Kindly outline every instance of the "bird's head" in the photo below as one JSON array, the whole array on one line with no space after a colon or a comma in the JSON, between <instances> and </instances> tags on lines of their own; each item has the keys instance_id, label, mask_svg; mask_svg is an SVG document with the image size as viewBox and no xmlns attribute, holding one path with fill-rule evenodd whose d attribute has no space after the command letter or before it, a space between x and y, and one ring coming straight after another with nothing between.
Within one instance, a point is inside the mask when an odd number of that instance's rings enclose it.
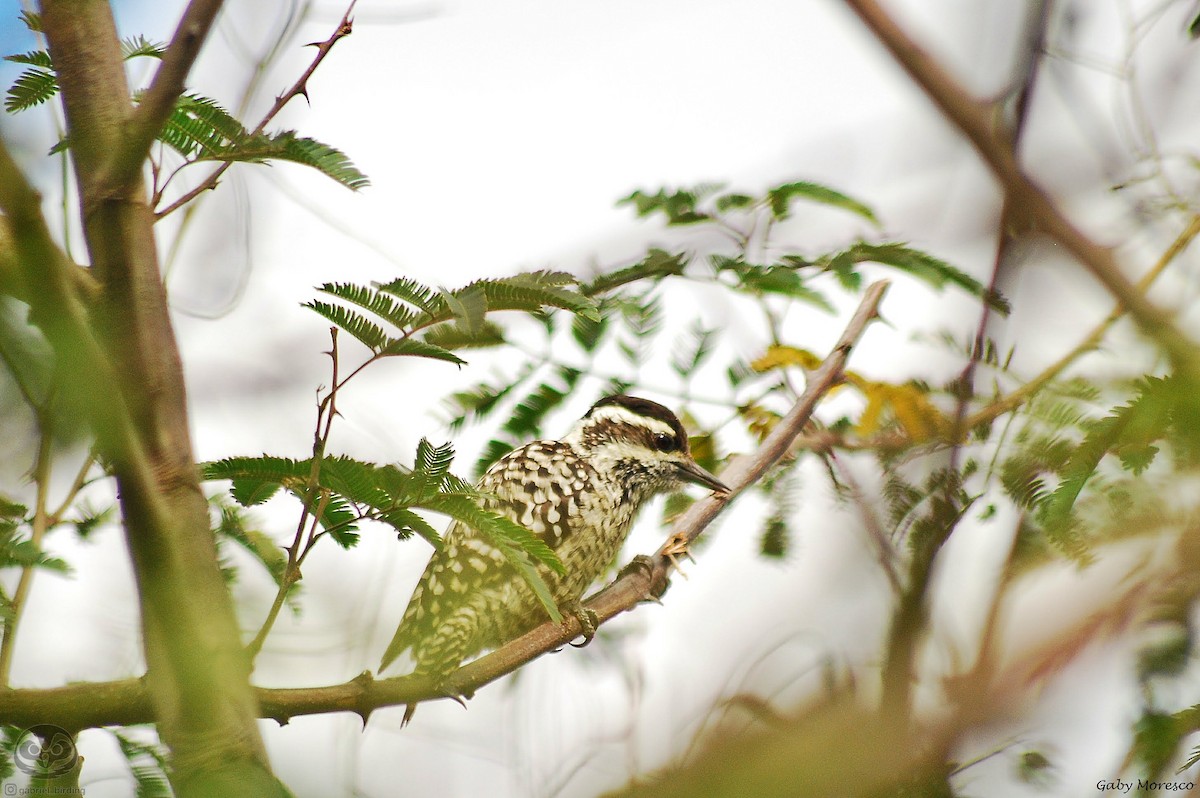
<instances>
[{"instance_id":1,"label":"bird's head","mask_svg":"<svg viewBox=\"0 0 1200 798\"><path fill-rule=\"evenodd\" d=\"M683 482L695 483L717 492L729 492L729 488L713 475L696 463L690 453L688 437L682 424L671 410L653 401L625 395L612 395L599 400L579 422L567 439L586 452L589 460L599 469L610 469L633 490L645 491L646 496L675 489Z\"/></svg>"}]
</instances>

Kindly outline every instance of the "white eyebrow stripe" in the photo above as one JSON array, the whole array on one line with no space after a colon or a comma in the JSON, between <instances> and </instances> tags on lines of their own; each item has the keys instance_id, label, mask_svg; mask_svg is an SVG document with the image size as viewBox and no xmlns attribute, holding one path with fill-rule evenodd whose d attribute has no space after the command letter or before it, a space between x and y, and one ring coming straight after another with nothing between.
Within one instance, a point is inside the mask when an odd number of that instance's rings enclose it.
<instances>
[{"instance_id":1,"label":"white eyebrow stripe","mask_svg":"<svg viewBox=\"0 0 1200 798\"><path fill-rule=\"evenodd\" d=\"M602 406L593 410L589 418L594 421L608 420L618 423L630 424L645 428L657 433L664 433L674 438L676 433L670 425L660 420L634 413L624 407L615 404Z\"/></svg>"}]
</instances>

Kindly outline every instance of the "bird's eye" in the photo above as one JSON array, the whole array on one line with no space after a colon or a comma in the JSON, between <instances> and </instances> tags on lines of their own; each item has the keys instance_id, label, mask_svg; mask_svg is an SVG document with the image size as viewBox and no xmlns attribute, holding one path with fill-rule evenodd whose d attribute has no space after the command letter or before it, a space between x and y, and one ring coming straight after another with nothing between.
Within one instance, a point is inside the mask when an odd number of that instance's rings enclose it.
<instances>
[{"instance_id":1,"label":"bird's eye","mask_svg":"<svg viewBox=\"0 0 1200 798\"><path fill-rule=\"evenodd\" d=\"M657 451L664 452L668 452L675 449L675 437L664 433L655 433L653 437L653 444Z\"/></svg>"}]
</instances>

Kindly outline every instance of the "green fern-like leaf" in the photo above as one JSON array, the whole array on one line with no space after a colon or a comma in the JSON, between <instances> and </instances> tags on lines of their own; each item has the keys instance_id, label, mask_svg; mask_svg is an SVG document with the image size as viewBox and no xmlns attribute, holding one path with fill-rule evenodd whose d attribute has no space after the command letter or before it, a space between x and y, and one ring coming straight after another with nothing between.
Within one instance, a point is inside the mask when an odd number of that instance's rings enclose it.
<instances>
[{"instance_id":1,"label":"green fern-like leaf","mask_svg":"<svg viewBox=\"0 0 1200 798\"><path fill-rule=\"evenodd\" d=\"M274 142L282 147L282 153L271 157L309 166L348 188L356 191L369 185L369 179L355 167L348 157L338 149L311 138L295 136L294 132L285 132L274 136Z\"/></svg>"},{"instance_id":2,"label":"green fern-like leaf","mask_svg":"<svg viewBox=\"0 0 1200 798\"><path fill-rule=\"evenodd\" d=\"M93 507L86 501L76 506L75 512L77 516L69 521L74 528L77 535L82 539L87 539L97 530L112 521L116 514L115 505L105 505L98 509Z\"/></svg>"},{"instance_id":3,"label":"green fern-like leaf","mask_svg":"<svg viewBox=\"0 0 1200 798\"><path fill-rule=\"evenodd\" d=\"M526 553L534 559L556 573L565 574L564 566L550 547L527 529L500 514L483 509L473 498L459 495L441 495L429 501L429 509L445 514L472 527L498 546L506 546Z\"/></svg>"},{"instance_id":4,"label":"green fern-like leaf","mask_svg":"<svg viewBox=\"0 0 1200 798\"><path fill-rule=\"evenodd\" d=\"M400 342L391 338L379 326L360 314L341 306L313 300L301 305L314 311L354 337L370 349L379 353L388 346Z\"/></svg>"},{"instance_id":5,"label":"green fern-like leaf","mask_svg":"<svg viewBox=\"0 0 1200 798\"><path fill-rule=\"evenodd\" d=\"M1073 508L1080 494L1106 454L1117 454L1125 468L1137 474L1146 468L1159 450L1152 443L1163 438L1176 418L1175 408L1192 400L1177 394L1177 381L1170 379L1146 378L1139 383L1137 394L1129 403L1114 409L1110 415L1088 425L1084 440L1073 450L1069 461L1064 468L1062 480L1042 508L1041 519L1053 536L1059 529L1068 529Z\"/></svg>"},{"instance_id":6,"label":"green fern-like leaf","mask_svg":"<svg viewBox=\"0 0 1200 798\"><path fill-rule=\"evenodd\" d=\"M310 138L297 136L295 131L285 131L274 134L260 134L256 136L247 136L231 141L228 146L218 152L206 154L202 157L224 161L260 163L272 160L288 161L312 167L339 183L353 190L358 190L369 185L369 179L358 170L344 153L331 146Z\"/></svg>"},{"instance_id":7,"label":"green fern-like leaf","mask_svg":"<svg viewBox=\"0 0 1200 798\"><path fill-rule=\"evenodd\" d=\"M21 520L27 515L29 511L27 506L15 501L0 493L0 519L7 520Z\"/></svg>"},{"instance_id":8,"label":"green fern-like leaf","mask_svg":"<svg viewBox=\"0 0 1200 798\"><path fill-rule=\"evenodd\" d=\"M282 586L287 559L282 548L268 535L251 527L246 516L239 507L228 503L227 499L218 495L209 498L210 504L217 510L217 522L214 527L214 532L218 539L227 539L236 543L262 564L277 585Z\"/></svg>"},{"instance_id":9,"label":"green fern-like leaf","mask_svg":"<svg viewBox=\"0 0 1200 798\"><path fill-rule=\"evenodd\" d=\"M479 331L483 326L485 317L489 309L489 299L483 283L474 283L456 291L442 291L442 300L458 326L465 330L469 334L473 334Z\"/></svg>"},{"instance_id":10,"label":"green fern-like leaf","mask_svg":"<svg viewBox=\"0 0 1200 798\"><path fill-rule=\"evenodd\" d=\"M341 496L333 495L323 502L319 502L316 508L319 512L318 520L329 535L342 549L352 549L359 541L360 537L358 533L360 516L354 510L349 502Z\"/></svg>"},{"instance_id":11,"label":"green fern-like leaf","mask_svg":"<svg viewBox=\"0 0 1200 798\"><path fill-rule=\"evenodd\" d=\"M39 568L65 574L71 571L70 566L62 559L49 555L32 541L12 528L7 529L0 527L0 567Z\"/></svg>"},{"instance_id":12,"label":"green fern-like leaf","mask_svg":"<svg viewBox=\"0 0 1200 798\"><path fill-rule=\"evenodd\" d=\"M0 780L8 782L16 773L14 762L14 754L21 742L26 730L18 726L6 726L0 727ZM0 596L0 604L7 603L6 599ZM7 619L7 613L0 616Z\"/></svg>"},{"instance_id":13,"label":"green fern-like leaf","mask_svg":"<svg viewBox=\"0 0 1200 798\"><path fill-rule=\"evenodd\" d=\"M712 215L698 210L697 205L705 193L702 189L669 191L662 189L652 194L637 189L626 197L618 201L617 205L633 205L638 216L644 217L661 212L666 218L667 224L673 226L692 224L712 220ZM707 187L711 193L712 187Z\"/></svg>"},{"instance_id":14,"label":"green fern-like leaf","mask_svg":"<svg viewBox=\"0 0 1200 798\"><path fill-rule=\"evenodd\" d=\"M281 487L280 483L272 481L267 481L251 478L242 478L232 480L231 492L236 501L244 507L248 507L264 503L273 497Z\"/></svg>"},{"instance_id":15,"label":"green fern-like leaf","mask_svg":"<svg viewBox=\"0 0 1200 798\"><path fill-rule=\"evenodd\" d=\"M53 71L53 63L49 53L45 50L37 50L24 53L5 56L3 60L15 63L37 67L49 71Z\"/></svg>"},{"instance_id":16,"label":"green fern-like leaf","mask_svg":"<svg viewBox=\"0 0 1200 798\"><path fill-rule=\"evenodd\" d=\"M594 353L603 339L608 327L608 319L603 314L599 320L577 315L572 318L571 334L573 338L583 351L589 353Z\"/></svg>"},{"instance_id":17,"label":"green fern-like leaf","mask_svg":"<svg viewBox=\"0 0 1200 798\"><path fill-rule=\"evenodd\" d=\"M394 498L391 491L385 489L381 483L382 473L387 472L389 467L383 467L344 456L326 457L322 462L318 474L318 483L321 488L330 490L351 500L375 508L391 506Z\"/></svg>"},{"instance_id":18,"label":"green fern-like leaf","mask_svg":"<svg viewBox=\"0 0 1200 798\"><path fill-rule=\"evenodd\" d=\"M438 546L440 538L423 520L405 514L411 505L437 510L436 503L448 496L469 497L476 495L463 482L447 472L451 455L450 446L431 447L426 444L421 447L417 471L403 471L394 466L378 466L342 456L325 458L317 472L317 488L315 492L307 488L313 472L311 461L290 461L279 458L235 458L206 465L205 472L215 478L232 479L235 485L257 483L261 490L285 488L317 515L318 522L341 547L348 548L358 543L360 522L367 517L392 525L404 537L415 531ZM261 485L273 479L275 483L266 489Z\"/></svg>"},{"instance_id":19,"label":"green fern-like leaf","mask_svg":"<svg viewBox=\"0 0 1200 798\"><path fill-rule=\"evenodd\" d=\"M738 288L756 295L773 294L785 296L810 304L828 313L835 313L835 308L821 293L810 287L795 267L781 263L768 265L748 264L741 258L732 258L721 255L713 255L711 261L718 272L728 272L737 276Z\"/></svg>"},{"instance_id":20,"label":"green fern-like leaf","mask_svg":"<svg viewBox=\"0 0 1200 798\"><path fill-rule=\"evenodd\" d=\"M1024 455L1011 457L1003 463L1000 472L1000 481L1006 493L1018 507L1028 510L1035 510L1043 503L1048 495L1046 487L1043 466L1034 459Z\"/></svg>"},{"instance_id":21,"label":"green fern-like leaf","mask_svg":"<svg viewBox=\"0 0 1200 798\"><path fill-rule=\"evenodd\" d=\"M539 432L546 414L561 404L569 394L580 373L574 370L566 387L558 387L543 383L519 401L511 417L503 426L504 431L515 439L519 440L534 436Z\"/></svg>"},{"instance_id":22,"label":"green fern-like leaf","mask_svg":"<svg viewBox=\"0 0 1200 798\"><path fill-rule=\"evenodd\" d=\"M1160 774L1164 773L1175 755L1184 732L1170 714L1147 709L1134 724L1134 740L1130 752L1149 777L1146 781L1155 781Z\"/></svg>"},{"instance_id":23,"label":"green fern-like leaf","mask_svg":"<svg viewBox=\"0 0 1200 798\"><path fill-rule=\"evenodd\" d=\"M126 60L139 57L151 57L161 59L166 50L166 44L147 40L142 34L137 36L124 38L121 42L122 57Z\"/></svg>"},{"instance_id":24,"label":"green fern-like leaf","mask_svg":"<svg viewBox=\"0 0 1200 798\"><path fill-rule=\"evenodd\" d=\"M762 533L759 546L760 552L764 557L775 559L781 559L787 556L790 545L790 533L786 520L780 516L773 516L767 520Z\"/></svg>"},{"instance_id":25,"label":"green fern-like leaf","mask_svg":"<svg viewBox=\"0 0 1200 798\"><path fill-rule=\"evenodd\" d=\"M180 96L158 136L159 139L185 157L206 158L218 158L237 142L244 140L248 134L241 122L214 100L197 94L188 93Z\"/></svg>"},{"instance_id":26,"label":"green fern-like leaf","mask_svg":"<svg viewBox=\"0 0 1200 798\"><path fill-rule=\"evenodd\" d=\"M624 331L627 335L618 340L618 348L630 364L635 366L642 363L644 352L662 327L663 313L660 297L655 293L649 294L620 303L619 310L625 323Z\"/></svg>"},{"instance_id":27,"label":"green fern-like leaf","mask_svg":"<svg viewBox=\"0 0 1200 798\"><path fill-rule=\"evenodd\" d=\"M400 330L404 330L418 320L419 314L397 302L391 297L371 287L348 283L324 283L318 290L362 307Z\"/></svg>"},{"instance_id":28,"label":"green fern-like leaf","mask_svg":"<svg viewBox=\"0 0 1200 798\"><path fill-rule=\"evenodd\" d=\"M200 477L203 481L230 480L235 485L234 498L244 506L264 502L281 487L297 487L304 485L311 470L307 461L296 461L289 458L264 455L259 457L228 457L222 460L200 464Z\"/></svg>"},{"instance_id":29,"label":"green fern-like leaf","mask_svg":"<svg viewBox=\"0 0 1200 798\"><path fill-rule=\"evenodd\" d=\"M173 794L167 774L168 764L166 752L157 746L139 742L120 732L112 732L137 785L136 792L137 798L172 798Z\"/></svg>"},{"instance_id":30,"label":"green fern-like leaf","mask_svg":"<svg viewBox=\"0 0 1200 798\"><path fill-rule=\"evenodd\" d=\"M659 248L651 248L645 258L632 265L607 274L598 276L579 290L585 296L597 296L635 282L643 281L658 282L666 277L682 275L690 260L686 253L669 253Z\"/></svg>"},{"instance_id":31,"label":"green fern-like leaf","mask_svg":"<svg viewBox=\"0 0 1200 798\"><path fill-rule=\"evenodd\" d=\"M42 33L42 19L39 13L23 9L18 16L20 20L30 32L37 33Z\"/></svg>"},{"instance_id":32,"label":"green fern-like leaf","mask_svg":"<svg viewBox=\"0 0 1200 798\"><path fill-rule=\"evenodd\" d=\"M18 113L43 103L55 96L59 89L56 77L53 73L39 68L31 68L21 73L14 82L8 91L5 102L5 110L10 113Z\"/></svg>"},{"instance_id":33,"label":"green fern-like leaf","mask_svg":"<svg viewBox=\"0 0 1200 798\"><path fill-rule=\"evenodd\" d=\"M433 446L426 438L421 438L416 449L414 468L415 472L423 475L435 483L440 483L448 472L454 457L453 444L449 442L437 447Z\"/></svg>"},{"instance_id":34,"label":"green fern-like leaf","mask_svg":"<svg viewBox=\"0 0 1200 798\"><path fill-rule=\"evenodd\" d=\"M369 181L340 150L310 138L297 136L294 130L271 134L263 133L251 135L239 121L216 101L196 94L184 94L179 99L158 138L191 160L262 163L269 161L287 161L309 166L353 190L367 186ZM154 55L158 46L141 39L129 42L132 55Z\"/></svg>"},{"instance_id":35,"label":"green fern-like leaf","mask_svg":"<svg viewBox=\"0 0 1200 798\"><path fill-rule=\"evenodd\" d=\"M513 443L506 440L492 439L485 446L474 466L474 473L481 475L495 462L515 448Z\"/></svg>"},{"instance_id":36,"label":"green fern-like leaf","mask_svg":"<svg viewBox=\"0 0 1200 798\"><path fill-rule=\"evenodd\" d=\"M860 241L849 248L821 261L827 268L834 271L849 269L853 263L874 262L890 266L919 279L937 289L941 289L948 285L954 285L984 300L997 312L1007 315L1011 307L1005 298L989 290L974 278L951 265L929 254L898 243L873 244Z\"/></svg>"},{"instance_id":37,"label":"green fern-like leaf","mask_svg":"<svg viewBox=\"0 0 1200 798\"><path fill-rule=\"evenodd\" d=\"M380 349L380 354L387 356L407 356L428 358L445 361L460 366L467 362L448 349L425 341L412 338L405 338L392 341Z\"/></svg>"},{"instance_id":38,"label":"green fern-like leaf","mask_svg":"<svg viewBox=\"0 0 1200 798\"><path fill-rule=\"evenodd\" d=\"M883 473L887 475L884 483L882 493L889 512L889 518L893 525L898 525L918 505L925 495L919 488L901 477L891 469L884 469Z\"/></svg>"},{"instance_id":39,"label":"green fern-like leaf","mask_svg":"<svg viewBox=\"0 0 1200 798\"><path fill-rule=\"evenodd\" d=\"M516 380L501 388L482 382L467 390L456 392L447 401L449 411L453 414L448 422L450 430L457 431L470 421L482 420L495 410L501 401L514 390L520 381Z\"/></svg>"},{"instance_id":40,"label":"green fern-like leaf","mask_svg":"<svg viewBox=\"0 0 1200 798\"><path fill-rule=\"evenodd\" d=\"M433 345L449 350L492 347L507 343L503 328L494 322L484 321L476 331L469 331L459 324L452 322L446 322L434 326L424 333L422 340Z\"/></svg>"},{"instance_id":41,"label":"green fern-like leaf","mask_svg":"<svg viewBox=\"0 0 1200 798\"><path fill-rule=\"evenodd\" d=\"M524 527L499 514L488 513L486 518L481 517L477 528L493 542L510 544L519 550L531 556L535 561L560 575L565 574L565 568L555 553L546 543Z\"/></svg>"},{"instance_id":42,"label":"green fern-like leaf","mask_svg":"<svg viewBox=\"0 0 1200 798\"><path fill-rule=\"evenodd\" d=\"M423 538L433 545L436 549L440 549L443 545L441 536L422 516L408 509L396 509L382 512L377 516L379 520L394 528L399 539L406 539L415 534Z\"/></svg>"},{"instance_id":43,"label":"green fern-like leaf","mask_svg":"<svg viewBox=\"0 0 1200 798\"><path fill-rule=\"evenodd\" d=\"M790 216L792 202L797 199L802 199L849 211L878 226L879 222L873 211L865 204L827 186L807 181L799 181L781 185L771 189L768 193L768 201L774 217L781 220Z\"/></svg>"},{"instance_id":44,"label":"green fern-like leaf","mask_svg":"<svg viewBox=\"0 0 1200 798\"><path fill-rule=\"evenodd\" d=\"M573 276L564 272L544 271L520 273L512 277L481 281L468 287L480 286L486 296L489 310L522 310L535 313L545 307L559 308L596 320L600 318L597 305L594 300L568 288L576 282Z\"/></svg>"},{"instance_id":45,"label":"green fern-like leaf","mask_svg":"<svg viewBox=\"0 0 1200 798\"><path fill-rule=\"evenodd\" d=\"M672 360L672 369L680 376L686 378L699 368L711 352L716 331L704 328L697 321L689 329L686 337L678 346Z\"/></svg>"},{"instance_id":46,"label":"green fern-like leaf","mask_svg":"<svg viewBox=\"0 0 1200 798\"><path fill-rule=\"evenodd\" d=\"M376 288L416 307L429 317L438 317L446 314L443 296L436 289L418 282L409 278L399 278L388 283L378 285Z\"/></svg>"},{"instance_id":47,"label":"green fern-like leaf","mask_svg":"<svg viewBox=\"0 0 1200 798\"><path fill-rule=\"evenodd\" d=\"M528 530L499 514L484 510L467 497L442 496L430 508L444 513L474 528L499 550L531 589L545 608L552 619L561 623L562 616L544 580L534 567L535 563L543 566L558 574L566 573L564 567L552 549Z\"/></svg>"},{"instance_id":48,"label":"green fern-like leaf","mask_svg":"<svg viewBox=\"0 0 1200 798\"><path fill-rule=\"evenodd\" d=\"M717 197L714 202L714 206L718 211L723 213L732 210L744 210L753 207L758 201L753 197L745 194L737 193L728 193Z\"/></svg>"}]
</instances>

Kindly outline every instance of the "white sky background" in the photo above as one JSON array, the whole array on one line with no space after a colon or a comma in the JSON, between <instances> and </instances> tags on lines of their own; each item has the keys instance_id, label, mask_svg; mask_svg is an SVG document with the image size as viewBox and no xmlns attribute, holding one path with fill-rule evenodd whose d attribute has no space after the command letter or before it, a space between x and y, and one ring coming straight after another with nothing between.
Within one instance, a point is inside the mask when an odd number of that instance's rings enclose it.
<instances>
[{"instance_id":1,"label":"white sky background","mask_svg":"<svg viewBox=\"0 0 1200 798\"><path fill-rule=\"evenodd\" d=\"M340 147L374 183L357 195L297 166L239 166L207 202L170 277L201 459L265 452L302 457L310 450L315 388L328 383L326 323L300 306L321 282L387 280L400 275L447 286L527 268L562 268L580 273L627 264L653 244L688 240L613 204L633 189L724 181L750 191L796 178L828 183L874 205L888 235L935 253L987 281L998 201L981 166L838 2L701 0L362 2L352 36L337 46L308 86L312 105L294 102L276 123ZM782 564L757 558L759 508L752 499L718 526L685 580L676 578L663 607L642 608L611 625L618 638L541 659L514 684L489 685L464 711L448 702L422 705L411 728L399 732L400 709L378 712L363 736L356 717L320 716L263 725L278 773L300 795L592 795L678 757L713 703L739 691L796 703L817 684L820 659L850 664L867 681L887 619L887 589L851 515L836 514L817 468L808 468L792 553ZM258 685L301 686L340 682L377 663L429 551L375 529L354 552L316 551L305 568L302 617L281 618L258 665ZM1032 170L1098 234L1132 245L1130 263L1148 264L1171 232L1137 227L1128 203L1105 188L1128 173L1128 100L1116 79L1059 63L1044 76L1025 153ZM84 548L53 540L78 568L74 580L38 577L15 664L16 685L128 676L140 669L135 602L116 531ZM1020 795L1012 764L1025 748L1048 747L1066 796L1111 776L1123 751L1115 733L1132 721L1127 650L1094 652L1035 709L966 754L984 753L1011 736L1023 744L966 775L972 796ZM494 359L480 356L460 372L440 363L381 364L345 393L332 450L373 460L409 462L418 437L444 440L439 398L489 375ZM1027 375L1075 344L1082 324L1108 309L1102 293L1050 253L1038 253L1007 291L1017 310L995 333L1005 345L1019 341L1017 368ZM887 4L975 90L990 95L1005 84L1021 3L906 0ZM946 379L957 367L944 351L912 340L913 331L971 330L976 305L951 291L941 295L900 280L883 307L895 327L874 326L855 355L854 369L880 379ZM1195 141L1196 59L1180 32L1189 4L1177 2L1142 46L1153 54L1138 77L1165 149ZM231 106L245 75L241 54L272 40L286 4L231 2L191 84ZM1013 521L1003 513L989 525L964 529L949 552L961 583L945 582L959 613L940 608L939 621L968 638L989 568ZM727 351L752 358L762 347L761 328L727 304L685 285L668 297L672 320L700 317L727 330ZM251 121L305 67L314 52L294 45L326 38L344 7L320 2L244 117ZM788 242L817 253L871 232L844 216L814 211L787 227ZM1099 62L1116 63L1122 44L1121 0L1097 0L1077 39ZM36 159L50 141L46 123L31 119L5 127L55 203L53 164ZM120 6L121 33L168 39L178 8L147 2ZM823 352L845 322L802 310L788 317L795 344ZM245 626L256 629L273 590L247 563L239 591ZM119 776L100 733L82 739L91 772ZM259 516L280 541L289 535L295 509L281 502ZM12 31L12 0L0 4L0 37L9 52L32 48ZM455 435L464 472L490 429ZM629 553L653 551L662 535L652 521L635 531ZM677 389L651 365L641 375L652 398ZM87 783L89 797L124 794L116 778ZM724 412L696 402L691 411L711 422ZM562 432L582 407L576 402L554 421ZM79 630L38 634L75 618Z\"/></svg>"}]
</instances>

